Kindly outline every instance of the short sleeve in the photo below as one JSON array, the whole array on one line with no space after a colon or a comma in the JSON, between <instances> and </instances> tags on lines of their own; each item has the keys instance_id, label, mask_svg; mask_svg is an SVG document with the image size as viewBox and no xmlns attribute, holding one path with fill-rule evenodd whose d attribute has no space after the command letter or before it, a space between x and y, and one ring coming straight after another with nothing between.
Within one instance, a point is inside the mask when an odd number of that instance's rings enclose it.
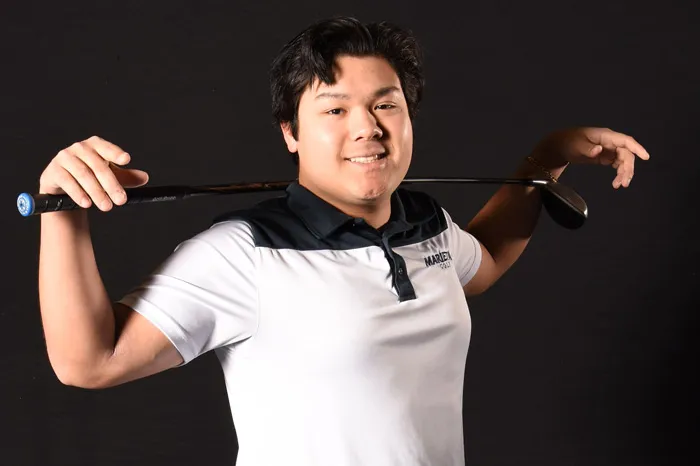
<instances>
[{"instance_id":1,"label":"short sleeve","mask_svg":"<svg viewBox=\"0 0 700 466\"><path fill-rule=\"evenodd\" d=\"M119 302L131 307L161 330L181 354L185 364L209 350L239 342L254 335L258 320L258 306L256 276L255 244L250 227L246 222L237 220L218 223L195 236L179 244L171 255L138 286L128 292Z\"/></svg>"},{"instance_id":2,"label":"short sleeve","mask_svg":"<svg viewBox=\"0 0 700 466\"><path fill-rule=\"evenodd\" d=\"M482 255L481 247L479 241L472 235L453 222L449 214L443 209L444 214L447 222L450 247L457 274L463 287L475 276L481 263Z\"/></svg>"}]
</instances>

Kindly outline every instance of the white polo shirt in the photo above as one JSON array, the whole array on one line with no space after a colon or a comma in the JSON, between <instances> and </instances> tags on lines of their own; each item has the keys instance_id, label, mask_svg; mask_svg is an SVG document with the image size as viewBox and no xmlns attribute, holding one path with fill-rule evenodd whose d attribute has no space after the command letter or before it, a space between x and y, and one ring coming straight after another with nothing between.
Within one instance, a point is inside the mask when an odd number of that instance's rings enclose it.
<instances>
[{"instance_id":1,"label":"white polo shirt","mask_svg":"<svg viewBox=\"0 0 700 466\"><path fill-rule=\"evenodd\" d=\"M179 244L173 253L141 284L120 300L150 320L172 341L186 363L213 349L223 368L231 410L239 442L237 466L455 466L464 464L462 413L463 379L472 323L462 287L475 275L482 257L477 240L453 223L446 211L426 194L400 188L392 194L392 219L380 230L344 214L294 181L283 196L267 200L250 209L229 213L216 219L210 228Z\"/></svg>"}]
</instances>

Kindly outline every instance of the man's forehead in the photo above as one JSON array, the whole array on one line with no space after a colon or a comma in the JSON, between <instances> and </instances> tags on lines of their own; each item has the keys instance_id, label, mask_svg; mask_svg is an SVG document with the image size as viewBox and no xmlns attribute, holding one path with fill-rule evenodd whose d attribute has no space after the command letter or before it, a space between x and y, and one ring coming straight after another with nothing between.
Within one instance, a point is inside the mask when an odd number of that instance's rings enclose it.
<instances>
[{"instance_id":1,"label":"man's forehead","mask_svg":"<svg viewBox=\"0 0 700 466\"><path fill-rule=\"evenodd\" d=\"M325 83L316 78L307 88L306 93L315 100L332 99L350 100L355 97L364 97L357 93L366 94L374 98L384 97L393 94L404 96L398 78L395 82L392 80L383 80L372 85L365 86L360 90L347 85L343 82L338 80L332 84Z\"/></svg>"},{"instance_id":2,"label":"man's forehead","mask_svg":"<svg viewBox=\"0 0 700 466\"><path fill-rule=\"evenodd\" d=\"M355 96L351 93L340 91L331 87L327 87L327 90L319 89L315 92L314 100L333 99L350 100ZM390 85L386 86L382 86L369 91L369 96L373 99L385 97L391 94L402 94L401 89L395 85Z\"/></svg>"}]
</instances>

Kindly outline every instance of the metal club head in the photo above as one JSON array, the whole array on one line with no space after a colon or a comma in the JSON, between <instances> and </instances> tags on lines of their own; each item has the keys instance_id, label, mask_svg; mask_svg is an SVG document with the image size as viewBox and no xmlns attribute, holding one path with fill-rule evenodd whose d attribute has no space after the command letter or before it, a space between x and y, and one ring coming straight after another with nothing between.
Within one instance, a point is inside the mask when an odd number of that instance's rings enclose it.
<instances>
[{"instance_id":1,"label":"metal club head","mask_svg":"<svg viewBox=\"0 0 700 466\"><path fill-rule=\"evenodd\" d=\"M542 203L546 210L554 221L560 225L568 229L579 229L585 222L588 215L588 208L586 203L582 197L572 188L561 183L543 180L537 180L536 185L541 188Z\"/></svg>"}]
</instances>

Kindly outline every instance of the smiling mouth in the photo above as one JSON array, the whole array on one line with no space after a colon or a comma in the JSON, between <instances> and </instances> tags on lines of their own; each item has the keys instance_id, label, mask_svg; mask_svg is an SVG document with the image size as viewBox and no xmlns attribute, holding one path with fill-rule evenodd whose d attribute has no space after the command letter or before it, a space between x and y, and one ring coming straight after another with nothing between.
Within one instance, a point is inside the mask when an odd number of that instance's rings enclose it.
<instances>
[{"instance_id":1,"label":"smiling mouth","mask_svg":"<svg viewBox=\"0 0 700 466\"><path fill-rule=\"evenodd\" d=\"M356 163L366 163L364 164L370 163L386 158L388 154L385 151L384 153L367 156L362 156L345 159L348 161Z\"/></svg>"}]
</instances>

